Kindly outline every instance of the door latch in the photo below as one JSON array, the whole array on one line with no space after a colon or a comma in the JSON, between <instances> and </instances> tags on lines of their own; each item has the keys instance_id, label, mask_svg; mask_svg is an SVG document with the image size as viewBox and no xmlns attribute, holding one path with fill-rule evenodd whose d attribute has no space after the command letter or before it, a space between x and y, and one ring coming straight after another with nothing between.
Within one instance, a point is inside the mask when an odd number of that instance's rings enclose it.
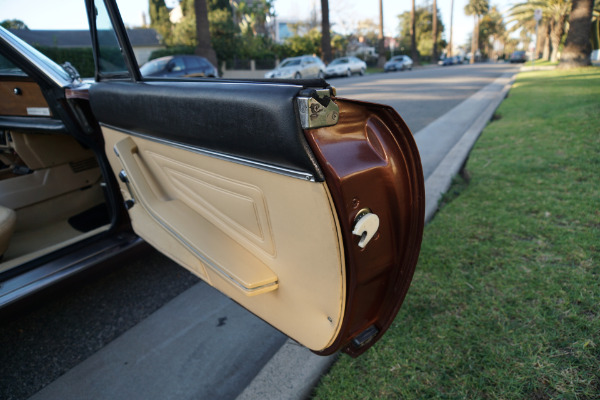
<instances>
[{"instance_id":1,"label":"door latch","mask_svg":"<svg viewBox=\"0 0 600 400\"><path fill-rule=\"evenodd\" d=\"M300 92L297 101L301 124L303 129L310 129L336 125L339 118L339 108L331 98L334 94L335 90L331 88L329 89L306 89Z\"/></svg>"},{"instance_id":2,"label":"door latch","mask_svg":"<svg viewBox=\"0 0 600 400\"><path fill-rule=\"evenodd\" d=\"M361 236L358 245L361 248L365 248L378 231L379 225L379 217L368 209L361 209L358 213L354 221L354 227L352 233L357 236Z\"/></svg>"}]
</instances>

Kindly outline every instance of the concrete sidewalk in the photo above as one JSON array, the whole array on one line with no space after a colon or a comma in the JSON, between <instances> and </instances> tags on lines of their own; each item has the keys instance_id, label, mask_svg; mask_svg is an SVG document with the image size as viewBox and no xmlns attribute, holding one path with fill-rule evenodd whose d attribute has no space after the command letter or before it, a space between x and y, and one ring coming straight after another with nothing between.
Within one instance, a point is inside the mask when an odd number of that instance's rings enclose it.
<instances>
[{"instance_id":1,"label":"concrete sidewalk","mask_svg":"<svg viewBox=\"0 0 600 400\"><path fill-rule=\"evenodd\" d=\"M33 396L32 400L93 398L97 399L235 399L305 399L321 376L335 360L337 356L321 357L292 341L205 284L201 283L189 289L105 347ZM416 134L415 138L420 149L426 178L426 220L430 221L436 210L439 199L449 186L452 178L460 169L481 132L505 96L512 82L512 73L501 77ZM245 388L242 392L227 383L231 378ZM225 339L228 343L225 351L217 345ZM268 352L252 351L267 346ZM211 382L210 388L201 382Z\"/></svg>"}]
</instances>

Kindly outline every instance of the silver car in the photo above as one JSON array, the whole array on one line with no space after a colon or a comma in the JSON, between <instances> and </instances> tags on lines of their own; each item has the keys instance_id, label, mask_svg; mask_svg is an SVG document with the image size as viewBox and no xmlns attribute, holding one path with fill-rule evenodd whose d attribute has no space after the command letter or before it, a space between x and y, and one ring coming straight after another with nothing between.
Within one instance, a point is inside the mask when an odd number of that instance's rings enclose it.
<instances>
[{"instance_id":1,"label":"silver car","mask_svg":"<svg viewBox=\"0 0 600 400\"><path fill-rule=\"evenodd\" d=\"M365 62L355 57L341 57L333 60L327 67L325 71L325 77L340 76L346 76L350 77L354 74L364 75L367 66Z\"/></svg>"},{"instance_id":2,"label":"silver car","mask_svg":"<svg viewBox=\"0 0 600 400\"><path fill-rule=\"evenodd\" d=\"M320 78L325 78L325 64L316 56L305 55L303 56L288 58L284 59L275 69L270 71L265 74L265 78L284 79Z\"/></svg>"},{"instance_id":3,"label":"silver car","mask_svg":"<svg viewBox=\"0 0 600 400\"><path fill-rule=\"evenodd\" d=\"M407 69L412 71L413 62L411 58L405 55L399 55L393 57L385 63L384 68L384 72L395 71L403 71Z\"/></svg>"}]
</instances>

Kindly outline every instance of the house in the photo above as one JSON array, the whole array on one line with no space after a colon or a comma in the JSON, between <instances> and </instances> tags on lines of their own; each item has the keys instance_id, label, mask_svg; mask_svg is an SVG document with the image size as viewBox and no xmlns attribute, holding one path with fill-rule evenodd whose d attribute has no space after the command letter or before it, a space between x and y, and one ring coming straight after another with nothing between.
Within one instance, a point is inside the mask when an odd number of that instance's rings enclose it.
<instances>
[{"instance_id":1,"label":"house","mask_svg":"<svg viewBox=\"0 0 600 400\"><path fill-rule=\"evenodd\" d=\"M91 38L88 30L40 30L18 29L10 29L11 32L26 42L31 45L38 46L66 48L72 48L91 47ZM156 50L166 48L161 42L161 37L154 29L148 28L136 28L132 29L126 29L138 63L140 65L144 64L149 58L151 53Z\"/></svg>"}]
</instances>

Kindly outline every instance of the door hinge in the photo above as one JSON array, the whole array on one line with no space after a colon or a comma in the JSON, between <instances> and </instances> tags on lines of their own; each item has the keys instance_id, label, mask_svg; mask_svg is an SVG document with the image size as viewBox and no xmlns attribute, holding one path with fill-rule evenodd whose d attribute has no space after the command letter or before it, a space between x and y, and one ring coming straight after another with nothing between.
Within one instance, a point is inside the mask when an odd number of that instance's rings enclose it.
<instances>
[{"instance_id":1,"label":"door hinge","mask_svg":"<svg viewBox=\"0 0 600 400\"><path fill-rule=\"evenodd\" d=\"M297 98L297 101L302 128L309 129L331 126L337 124L339 117L339 107L333 102L331 97L336 93L333 87L328 89L308 89L302 90Z\"/></svg>"}]
</instances>

